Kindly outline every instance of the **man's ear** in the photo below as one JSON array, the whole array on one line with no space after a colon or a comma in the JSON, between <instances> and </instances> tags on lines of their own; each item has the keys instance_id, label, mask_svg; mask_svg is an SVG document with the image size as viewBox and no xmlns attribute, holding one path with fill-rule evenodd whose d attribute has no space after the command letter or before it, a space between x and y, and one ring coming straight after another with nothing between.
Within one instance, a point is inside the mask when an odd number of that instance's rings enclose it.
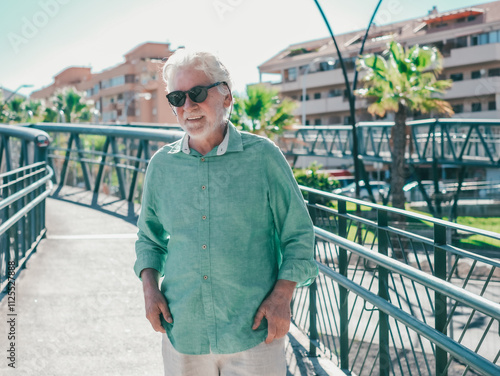
<instances>
[{"instance_id":1,"label":"man's ear","mask_svg":"<svg viewBox=\"0 0 500 376\"><path fill-rule=\"evenodd\" d=\"M229 106L230 108L231 104L233 101L232 93L230 92L225 96L224 103L224 107L228 108Z\"/></svg>"}]
</instances>

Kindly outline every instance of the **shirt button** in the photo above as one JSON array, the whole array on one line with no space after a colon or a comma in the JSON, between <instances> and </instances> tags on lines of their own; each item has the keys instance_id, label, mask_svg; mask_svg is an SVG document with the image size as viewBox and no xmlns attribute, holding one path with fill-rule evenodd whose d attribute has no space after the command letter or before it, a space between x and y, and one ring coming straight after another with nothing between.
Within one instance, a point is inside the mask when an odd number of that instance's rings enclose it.
<instances>
[{"instance_id":1,"label":"shirt button","mask_svg":"<svg viewBox=\"0 0 500 376\"><path fill-rule=\"evenodd\" d=\"M205 160L205 158L201 158L201 161L204 162Z\"/></svg>"},{"instance_id":2,"label":"shirt button","mask_svg":"<svg viewBox=\"0 0 500 376\"><path fill-rule=\"evenodd\" d=\"M205 245L206 244L202 245L202 249L206 249L208 247Z\"/></svg>"},{"instance_id":3,"label":"shirt button","mask_svg":"<svg viewBox=\"0 0 500 376\"><path fill-rule=\"evenodd\" d=\"M206 220L207 217L204 215L202 217L203 220Z\"/></svg>"},{"instance_id":4,"label":"shirt button","mask_svg":"<svg viewBox=\"0 0 500 376\"><path fill-rule=\"evenodd\" d=\"M208 278L208 276L206 275L203 277L206 281Z\"/></svg>"},{"instance_id":5,"label":"shirt button","mask_svg":"<svg viewBox=\"0 0 500 376\"><path fill-rule=\"evenodd\" d=\"M206 186L204 184L201 188L203 189L201 190L205 190L206 188Z\"/></svg>"}]
</instances>

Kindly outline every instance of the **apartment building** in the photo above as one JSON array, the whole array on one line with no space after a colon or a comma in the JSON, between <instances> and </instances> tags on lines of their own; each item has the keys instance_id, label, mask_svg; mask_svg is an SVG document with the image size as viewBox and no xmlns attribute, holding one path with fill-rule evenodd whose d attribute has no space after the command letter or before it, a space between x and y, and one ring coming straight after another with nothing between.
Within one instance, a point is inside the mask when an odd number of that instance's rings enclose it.
<instances>
[{"instance_id":1,"label":"apartment building","mask_svg":"<svg viewBox=\"0 0 500 376\"><path fill-rule=\"evenodd\" d=\"M48 100L58 90L65 87L74 87L78 90L86 93L86 97L94 102L97 120L106 123L129 123L133 122L152 123L178 123L170 108L165 97L165 86L162 79L162 64L174 51L170 50L169 44L159 43L143 43L124 55L125 61L109 69L93 74L90 67L68 67L54 77L54 82L49 86L32 93L31 98Z\"/></svg>"},{"instance_id":2,"label":"apartment building","mask_svg":"<svg viewBox=\"0 0 500 376\"><path fill-rule=\"evenodd\" d=\"M440 13L435 6L426 16L381 26L372 25L365 46L364 53L378 53L386 49L387 42L394 39L406 47L417 45L434 45L440 50L444 58L443 71L440 78L452 79L454 84L444 97L455 109L455 117L466 118L500 118L500 0L475 6ZM279 77L279 82L273 84L283 95L302 102L296 113L298 120L305 109L305 125L350 124L349 103L346 97L344 79L333 40L329 37L321 39L295 44L278 53L258 67L262 80L263 74L273 74ZM348 77L352 87L355 70L355 62L358 55L365 29L335 36L348 72ZM377 119L366 111L368 104L365 99L356 98L356 121L369 121ZM415 118L428 117L428 115L413 114ZM305 86L305 99L302 94ZM387 119L391 120L390 113Z\"/></svg>"}]
</instances>

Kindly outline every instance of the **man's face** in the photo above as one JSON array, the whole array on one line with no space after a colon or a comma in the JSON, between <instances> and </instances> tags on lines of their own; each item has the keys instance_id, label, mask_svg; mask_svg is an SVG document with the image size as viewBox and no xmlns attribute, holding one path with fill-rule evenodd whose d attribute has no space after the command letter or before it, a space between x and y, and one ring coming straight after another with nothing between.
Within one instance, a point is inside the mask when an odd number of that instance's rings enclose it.
<instances>
[{"instance_id":1,"label":"man's face","mask_svg":"<svg viewBox=\"0 0 500 376\"><path fill-rule=\"evenodd\" d=\"M215 132L219 132L223 123L225 110L230 104L230 95L223 96L216 86L208 90L208 95L204 102L198 103L193 102L187 94L184 106L175 107L178 120L182 128L193 138L205 138ZM206 86L214 83L207 77L203 71L192 68L181 68L177 73L173 81L171 91L181 90L186 91L196 86Z\"/></svg>"}]
</instances>

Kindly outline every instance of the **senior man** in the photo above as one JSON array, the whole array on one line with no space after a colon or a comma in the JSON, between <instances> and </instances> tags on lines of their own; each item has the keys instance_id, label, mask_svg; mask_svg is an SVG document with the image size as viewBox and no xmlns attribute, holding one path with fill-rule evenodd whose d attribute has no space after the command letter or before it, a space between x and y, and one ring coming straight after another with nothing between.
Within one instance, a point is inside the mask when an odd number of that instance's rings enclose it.
<instances>
[{"instance_id":1,"label":"senior man","mask_svg":"<svg viewBox=\"0 0 500 376\"><path fill-rule=\"evenodd\" d=\"M163 333L163 354L165 375L177 376L256 375L283 376L286 372L284 340L290 324L290 302L296 285L310 283L318 273L313 257L314 237L313 228L300 192L288 164L279 149L268 139L236 130L229 120L233 100L231 92L232 82L229 72L213 53L179 49L167 60L163 71L168 101L185 133L182 139L159 150L150 161L146 174L136 247L137 258L134 268L137 275L142 279L147 318L155 331Z\"/></svg>"}]
</instances>

